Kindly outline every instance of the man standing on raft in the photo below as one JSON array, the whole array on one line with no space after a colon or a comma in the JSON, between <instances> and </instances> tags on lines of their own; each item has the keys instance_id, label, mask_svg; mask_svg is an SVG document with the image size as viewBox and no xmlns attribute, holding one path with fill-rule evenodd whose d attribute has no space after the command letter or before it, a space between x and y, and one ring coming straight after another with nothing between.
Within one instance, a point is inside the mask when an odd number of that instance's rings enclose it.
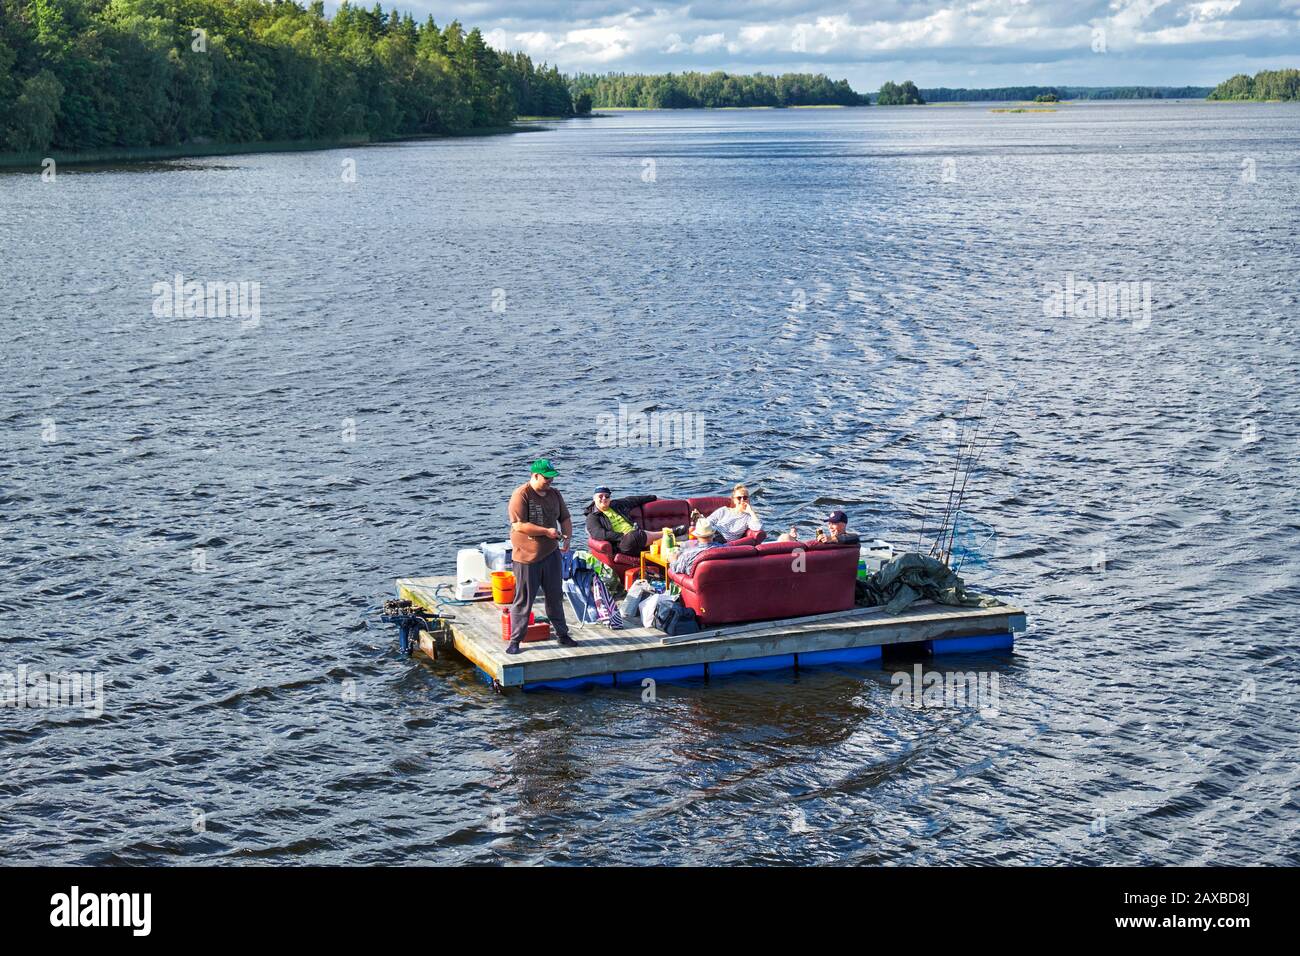
<instances>
[{"instance_id":1,"label":"man standing on raft","mask_svg":"<svg viewBox=\"0 0 1300 956\"><path fill-rule=\"evenodd\" d=\"M567 551L572 534L572 519L562 496L551 484L557 473L549 460L542 458L532 463L530 481L515 489L508 504L515 583L514 599L511 608L511 638L505 653L518 655L528 624L530 611L539 590L543 593L546 615L560 645L571 646L577 643L570 637L564 611L560 548Z\"/></svg>"}]
</instances>

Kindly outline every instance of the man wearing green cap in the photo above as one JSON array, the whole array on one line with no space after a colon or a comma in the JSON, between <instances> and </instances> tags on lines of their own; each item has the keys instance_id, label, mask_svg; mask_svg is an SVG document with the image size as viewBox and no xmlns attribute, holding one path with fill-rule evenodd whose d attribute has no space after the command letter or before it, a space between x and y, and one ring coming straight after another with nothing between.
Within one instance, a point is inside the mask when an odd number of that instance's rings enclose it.
<instances>
[{"instance_id":1,"label":"man wearing green cap","mask_svg":"<svg viewBox=\"0 0 1300 956\"><path fill-rule=\"evenodd\" d=\"M572 534L572 520L561 493L550 485L557 473L549 460L541 457L532 464L530 480L513 491L508 507L515 581L514 599L511 608L511 639L505 651L509 654L520 654L522 638L526 632L530 611L539 590L543 593L546 615L560 645L570 646L576 643L569 635L563 604L562 565L559 549L567 550Z\"/></svg>"}]
</instances>

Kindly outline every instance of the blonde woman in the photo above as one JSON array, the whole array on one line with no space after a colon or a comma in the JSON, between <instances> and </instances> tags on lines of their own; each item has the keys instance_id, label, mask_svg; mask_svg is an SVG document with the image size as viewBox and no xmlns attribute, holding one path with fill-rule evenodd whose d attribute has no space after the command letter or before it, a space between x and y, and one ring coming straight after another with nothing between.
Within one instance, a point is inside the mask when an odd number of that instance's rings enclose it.
<instances>
[{"instance_id":1,"label":"blonde woman","mask_svg":"<svg viewBox=\"0 0 1300 956\"><path fill-rule=\"evenodd\" d=\"M719 508L707 517L709 522L722 536L728 544L751 535L756 535L762 531L762 522L750 505L749 492L745 484L736 484L733 489L730 505Z\"/></svg>"}]
</instances>

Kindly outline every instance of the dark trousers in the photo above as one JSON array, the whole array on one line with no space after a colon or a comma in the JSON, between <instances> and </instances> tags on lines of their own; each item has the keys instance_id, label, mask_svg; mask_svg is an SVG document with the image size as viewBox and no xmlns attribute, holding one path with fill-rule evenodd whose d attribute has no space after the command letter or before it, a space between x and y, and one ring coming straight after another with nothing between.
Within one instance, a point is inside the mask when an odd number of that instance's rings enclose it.
<instances>
[{"instance_id":1,"label":"dark trousers","mask_svg":"<svg viewBox=\"0 0 1300 956\"><path fill-rule=\"evenodd\" d=\"M531 608L539 591L543 594L546 615L556 636L567 637L569 633L564 611L561 556L558 548L545 558L533 563L526 564L516 561L512 563L515 580L514 599L511 608L511 641L518 643L525 635Z\"/></svg>"},{"instance_id":2,"label":"dark trousers","mask_svg":"<svg viewBox=\"0 0 1300 956\"><path fill-rule=\"evenodd\" d=\"M646 549L648 539L645 531L638 529L634 529L623 534L616 546L617 552L629 555L638 555Z\"/></svg>"}]
</instances>

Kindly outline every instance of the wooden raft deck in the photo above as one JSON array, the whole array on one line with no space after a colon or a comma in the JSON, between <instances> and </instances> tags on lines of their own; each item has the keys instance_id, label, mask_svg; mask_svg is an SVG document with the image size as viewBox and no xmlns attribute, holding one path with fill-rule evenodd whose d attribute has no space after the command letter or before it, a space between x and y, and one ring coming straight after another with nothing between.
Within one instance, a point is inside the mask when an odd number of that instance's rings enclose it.
<instances>
[{"instance_id":1,"label":"wooden raft deck","mask_svg":"<svg viewBox=\"0 0 1300 956\"><path fill-rule=\"evenodd\" d=\"M569 626L577 647L561 647L554 640L524 644L520 656L507 655L500 630L500 608L489 601L444 609L455 616L451 628L456 650L500 687L564 689L586 685L639 686L642 679L673 680L714 677L732 673L880 660L886 645L919 644L936 654L1011 649L1014 632L1026 629L1025 611L1009 605L993 608L955 608L924 602L897 616L885 616L879 608L859 608L830 614L705 629L697 634L670 637L656 628L630 627L615 631L600 625ZM435 610L434 586L453 583L451 577L398 578L398 596ZM434 647L430 636L421 634L418 650L432 657Z\"/></svg>"}]
</instances>

